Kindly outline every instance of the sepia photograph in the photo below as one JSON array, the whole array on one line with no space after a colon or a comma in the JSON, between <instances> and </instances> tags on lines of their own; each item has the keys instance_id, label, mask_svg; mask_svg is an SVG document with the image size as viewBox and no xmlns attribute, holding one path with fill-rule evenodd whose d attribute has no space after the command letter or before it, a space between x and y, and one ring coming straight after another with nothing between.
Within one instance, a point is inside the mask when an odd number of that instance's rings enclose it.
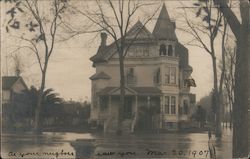
<instances>
[{"instance_id":1,"label":"sepia photograph","mask_svg":"<svg viewBox=\"0 0 250 159\"><path fill-rule=\"evenodd\" d=\"M0 158L5 159L250 159L250 154L250 47L250 0L244 0L0 0L0 59L1 135Z\"/></svg>"}]
</instances>

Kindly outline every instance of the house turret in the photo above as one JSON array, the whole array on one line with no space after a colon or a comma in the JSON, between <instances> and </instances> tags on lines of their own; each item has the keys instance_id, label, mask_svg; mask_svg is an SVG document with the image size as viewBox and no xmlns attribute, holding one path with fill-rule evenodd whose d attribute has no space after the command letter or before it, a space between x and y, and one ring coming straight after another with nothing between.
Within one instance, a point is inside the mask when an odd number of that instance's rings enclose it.
<instances>
[{"instance_id":1,"label":"house turret","mask_svg":"<svg viewBox=\"0 0 250 159\"><path fill-rule=\"evenodd\" d=\"M177 41L177 37L175 33L175 22L174 22L171 20L167 11L165 3L164 3L162 7L161 11L158 18L152 34L154 35L154 36L158 41L159 51L159 55L162 56L176 56L175 51L175 45L178 40Z\"/></svg>"}]
</instances>

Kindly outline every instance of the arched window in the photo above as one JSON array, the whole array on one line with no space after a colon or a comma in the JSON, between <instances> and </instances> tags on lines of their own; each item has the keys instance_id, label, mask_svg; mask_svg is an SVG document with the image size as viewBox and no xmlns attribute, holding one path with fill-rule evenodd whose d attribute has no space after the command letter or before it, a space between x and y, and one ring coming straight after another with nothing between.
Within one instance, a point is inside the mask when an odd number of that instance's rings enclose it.
<instances>
[{"instance_id":1,"label":"arched window","mask_svg":"<svg viewBox=\"0 0 250 159\"><path fill-rule=\"evenodd\" d=\"M161 43L159 52L160 56L165 55L166 55L166 45L162 44Z\"/></svg>"},{"instance_id":2,"label":"arched window","mask_svg":"<svg viewBox=\"0 0 250 159\"><path fill-rule=\"evenodd\" d=\"M173 56L173 49L172 45L169 45L168 48L168 56Z\"/></svg>"}]
</instances>

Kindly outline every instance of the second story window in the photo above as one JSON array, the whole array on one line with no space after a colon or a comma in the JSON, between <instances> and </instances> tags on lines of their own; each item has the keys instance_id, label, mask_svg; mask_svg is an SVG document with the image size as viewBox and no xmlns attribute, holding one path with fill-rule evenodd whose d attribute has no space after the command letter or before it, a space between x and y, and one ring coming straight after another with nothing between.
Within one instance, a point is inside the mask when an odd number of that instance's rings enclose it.
<instances>
[{"instance_id":1,"label":"second story window","mask_svg":"<svg viewBox=\"0 0 250 159\"><path fill-rule=\"evenodd\" d=\"M170 84L176 84L176 68L175 67L171 67L170 72L171 70L170 75Z\"/></svg>"},{"instance_id":2,"label":"second story window","mask_svg":"<svg viewBox=\"0 0 250 159\"><path fill-rule=\"evenodd\" d=\"M165 96L165 109L164 107L165 111L165 114L169 114L170 110L169 111L170 107L169 105L170 99L169 101L169 96Z\"/></svg>"},{"instance_id":3,"label":"second story window","mask_svg":"<svg viewBox=\"0 0 250 159\"><path fill-rule=\"evenodd\" d=\"M166 45L162 44L160 46L159 55L162 56L166 56Z\"/></svg>"},{"instance_id":4,"label":"second story window","mask_svg":"<svg viewBox=\"0 0 250 159\"><path fill-rule=\"evenodd\" d=\"M154 83L156 84L160 84L161 82L161 72L160 68L158 68L155 73L154 78Z\"/></svg>"},{"instance_id":5,"label":"second story window","mask_svg":"<svg viewBox=\"0 0 250 159\"><path fill-rule=\"evenodd\" d=\"M127 84L135 84L136 82L136 77L134 73L134 68L128 68L127 71L127 76L126 74L127 80Z\"/></svg>"},{"instance_id":6,"label":"second story window","mask_svg":"<svg viewBox=\"0 0 250 159\"><path fill-rule=\"evenodd\" d=\"M188 114L189 110L188 109L188 100L184 100L183 102L184 114Z\"/></svg>"},{"instance_id":7,"label":"second story window","mask_svg":"<svg viewBox=\"0 0 250 159\"><path fill-rule=\"evenodd\" d=\"M176 84L176 78L177 80L176 75L176 68L174 67L166 67L165 70L165 84Z\"/></svg>"},{"instance_id":8,"label":"second story window","mask_svg":"<svg viewBox=\"0 0 250 159\"><path fill-rule=\"evenodd\" d=\"M169 45L168 48L168 56L173 56L173 49L172 45Z\"/></svg>"}]
</instances>

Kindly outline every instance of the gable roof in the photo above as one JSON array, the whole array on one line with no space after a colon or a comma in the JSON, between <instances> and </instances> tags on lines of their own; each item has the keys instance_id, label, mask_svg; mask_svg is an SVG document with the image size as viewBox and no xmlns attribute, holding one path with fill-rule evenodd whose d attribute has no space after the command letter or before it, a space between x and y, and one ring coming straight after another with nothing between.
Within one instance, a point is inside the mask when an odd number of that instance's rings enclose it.
<instances>
[{"instance_id":1,"label":"gable roof","mask_svg":"<svg viewBox=\"0 0 250 159\"><path fill-rule=\"evenodd\" d=\"M130 40L134 39L137 34L136 40L151 40L155 39L155 38L149 30L138 20L136 24L128 31L126 38L126 40ZM106 57L109 57L106 55L110 54L110 51L113 50L115 51L116 49L115 42L114 42L107 46L100 46L98 49L97 53L90 58L91 61L95 63L101 62L105 62L107 61ZM118 41L120 40L119 38Z\"/></svg>"},{"instance_id":2,"label":"gable roof","mask_svg":"<svg viewBox=\"0 0 250 159\"><path fill-rule=\"evenodd\" d=\"M132 39L136 38L136 40L145 39L143 40L148 39L155 39L151 32L142 24L140 20L138 20L134 26L129 30L127 34L126 39Z\"/></svg>"},{"instance_id":3,"label":"gable roof","mask_svg":"<svg viewBox=\"0 0 250 159\"><path fill-rule=\"evenodd\" d=\"M90 77L91 80L104 79L110 79L110 76L106 74L106 73L102 71L103 72L97 73L95 74Z\"/></svg>"},{"instance_id":4,"label":"gable roof","mask_svg":"<svg viewBox=\"0 0 250 159\"><path fill-rule=\"evenodd\" d=\"M176 40L177 42L177 38L175 32L175 23L171 21L165 5L165 2L163 5L160 13L155 26L152 34L158 39L159 39Z\"/></svg>"},{"instance_id":5,"label":"gable roof","mask_svg":"<svg viewBox=\"0 0 250 159\"><path fill-rule=\"evenodd\" d=\"M28 89L27 86L23 80L22 77L18 76L3 76L2 79L2 90L10 90L13 86L18 80L22 80L21 81L26 89Z\"/></svg>"}]
</instances>

